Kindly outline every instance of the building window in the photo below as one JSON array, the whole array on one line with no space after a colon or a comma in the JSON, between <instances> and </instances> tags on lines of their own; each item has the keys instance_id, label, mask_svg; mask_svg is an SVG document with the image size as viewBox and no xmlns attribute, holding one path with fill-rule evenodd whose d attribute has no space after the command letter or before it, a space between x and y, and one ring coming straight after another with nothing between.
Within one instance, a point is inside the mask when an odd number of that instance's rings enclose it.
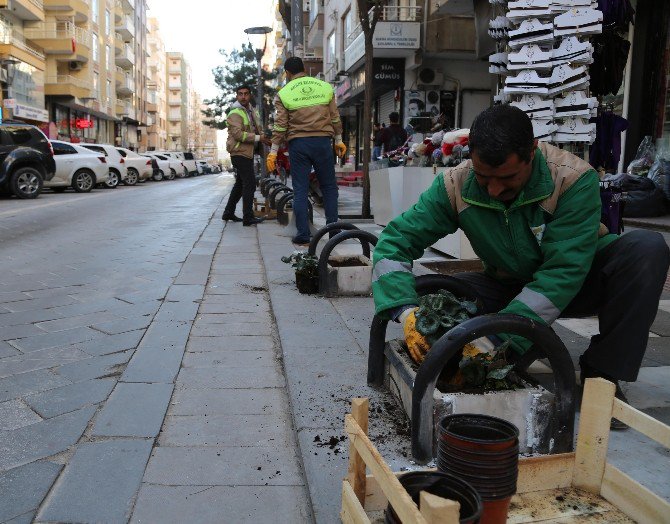
<instances>
[{"instance_id":1,"label":"building window","mask_svg":"<svg viewBox=\"0 0 670 524\"><path fill-rule=\"evenodd\" d=\"M108 45L106 45L105 54L105 60L106 68L108 72L111 71L111 47Z\"/></svg>"},{"instance_id":2,"label":"building window","mask_svg":"<svg viewBox=\"0 0 670 524\"><path fill-rule=\"evenodd\" d=\"M105 10L105 32L106 34L110 34L111 24L111 15L109 10Z\"/></svg>"},{"instance_id":3,"label":"building window","mask_svg":"<svg viewBox=\"0 0 670 524\"><path fill-rule=\"evenodd\" d=\"M92 0L91 3L92 17L91 15L92 21L92 22L97 24L99 19L99 13L98 0Z\"/></svg>"},{"instance_id":4,"label":"building window","mask_svg":"<svg viewBox=\"0 0 670 524\"><path fill-rule=\"evenodd\" d=\"M94 62L98 62L99 56L99 41L98 36L96 33L92 33L92 57Z\"/></svg>"},{"instance_id":5,"label":"building window","mask_svg":"<svg viewBox=\"0 0 670 524\"><path fill-rule=\"evenodd\" d=\"M93 88L94 94L96 99L100 99L100 96L99 73L98 72L94 72L93 79Z\"/></svg>"},{"instance_id":6,"label":"building window","mask_svg":"<svg viewBox=\"0 0 670 524\"><path fill-rule=\"evenodd\" d=\"M326 61L327 67L333 66L335 62L335 46L336 32L333 30L327 38L326 57Z\"/></svg>"}]
</instances>

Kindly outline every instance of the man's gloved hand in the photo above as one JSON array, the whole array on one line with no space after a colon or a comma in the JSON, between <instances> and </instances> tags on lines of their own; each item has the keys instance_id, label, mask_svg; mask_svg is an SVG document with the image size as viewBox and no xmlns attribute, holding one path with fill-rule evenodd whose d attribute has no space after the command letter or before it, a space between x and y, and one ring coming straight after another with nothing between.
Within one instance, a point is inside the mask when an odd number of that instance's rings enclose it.
<instances>
[{"instance_id":1,"label":"man's gloved hand","mask_svg":"<svg viewBox=\"0 0 670 524\"><path fill-rule=\"evenodd\" d=\"M339 141L340 142L336 142L334 148L335 146L336 155L340 158L344 157L347 151L347 147L346 146L343 142Z\"/></svg>"},{"instance_id":2,"label":"man's gloved hand","mask_svg":"<svg viewBox=\"0 0 670 524\"><path fill-rule=\"evenodd\" d=\"M277 153L270 153L267 155L266 162L266 167L268 172L272 172L276 170Z\"/></svg>"},{"instance_id":3,"label":"man's gloved hand","mask_svg":"<svg viewBox=\"0 0 670 524\"><path fill-rule=\"evenodd\" d=\"M402 323L406 343L411 357L416 363L421 363L431 346L430 345L423 335L420 334L416 329L416 320L415 313L419 308L408 308L399 315L398 320Z\"/></svg>"}]
</instances>

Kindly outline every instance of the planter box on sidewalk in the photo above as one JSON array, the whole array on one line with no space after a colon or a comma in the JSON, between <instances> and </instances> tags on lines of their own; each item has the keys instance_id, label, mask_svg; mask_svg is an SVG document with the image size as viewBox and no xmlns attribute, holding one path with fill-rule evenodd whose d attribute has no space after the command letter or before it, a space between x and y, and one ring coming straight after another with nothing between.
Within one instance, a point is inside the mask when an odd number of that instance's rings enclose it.
<instances>
[{"instance_id":1,"label":"planter box on sidewalk","mask_svg":"<svg viewBox=\"0 0 670 524\"><path fill-rule=\"evenodd\" d=\"M444 393L435 388L434 395L434 442L437 442L438 433L437 426L441 418L450 414L473 413L493 416L505 419L519 428L519 448L521 453L550 453L553 446L551 439L551 421L554 411L554 395L542 386L522 389L481 393ZM408 417L411 417L412 389L416 373L412 366L408 355L398 340L387 341L385 352L385 384L399 400Z\"/></svg>"},{"instance_id":2,"label":"planter box on sidewalk","mask_svg":"<svg viewBox=\"0 0 670 524\"><path fill-rule=\"evenodd\" d=\"M372 294L371 284L372 278L372 261L363 255L334 255L329 258L327 267L328 273L328 296L363 296Z\"/></svg>"}]
</instances>

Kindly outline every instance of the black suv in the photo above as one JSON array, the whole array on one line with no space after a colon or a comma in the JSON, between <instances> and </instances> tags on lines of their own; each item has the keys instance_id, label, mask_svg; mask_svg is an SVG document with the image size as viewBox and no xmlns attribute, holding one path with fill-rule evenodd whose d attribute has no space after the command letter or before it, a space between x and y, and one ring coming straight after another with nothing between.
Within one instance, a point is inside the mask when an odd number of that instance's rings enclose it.
<instances>
[{"instance_id":1,"label":"black suv","mask_svg":"<svg viewBox=\"0 0 670 524\"><path fill-rule=\"evenodd\" d=\"M0 193L7 194L14 194L17 198L28 199L35 198L41 193L44 181L52 180L56 169L53 150L50 142L41 130L28 124L2 122L0 126Z\"/></svg>"}]
</instances>

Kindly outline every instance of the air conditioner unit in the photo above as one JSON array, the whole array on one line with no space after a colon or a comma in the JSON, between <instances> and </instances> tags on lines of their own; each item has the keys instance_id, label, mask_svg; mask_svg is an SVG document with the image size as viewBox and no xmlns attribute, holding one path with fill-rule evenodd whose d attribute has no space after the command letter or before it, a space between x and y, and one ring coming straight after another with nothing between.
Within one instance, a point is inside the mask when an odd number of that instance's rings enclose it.
<instances>
[{"instance_id":1,"label":"air conditioner unit","mask_svg":"<svg viewBox=\"0 0 670 524\"><path fill-rule=\"evenodd\" d=\"M73 61L69 62L69 69L72 71L78 71L82 70L83 66L84 65L80 62L76 61Z\"/></svg>"},{"instance_id":2,"label":"air conditioner unit","mask_svg":"<svg viewBox=\"0 0 670 524\"><path fill-rule=\"evenodd\" d=\"M426 67L420 69L417 76L417 84L420 88L427 86L436 86L441 87L444 82L444 76L442 72L439 72L432 68Z\"/></svg>"}]
</instances>

